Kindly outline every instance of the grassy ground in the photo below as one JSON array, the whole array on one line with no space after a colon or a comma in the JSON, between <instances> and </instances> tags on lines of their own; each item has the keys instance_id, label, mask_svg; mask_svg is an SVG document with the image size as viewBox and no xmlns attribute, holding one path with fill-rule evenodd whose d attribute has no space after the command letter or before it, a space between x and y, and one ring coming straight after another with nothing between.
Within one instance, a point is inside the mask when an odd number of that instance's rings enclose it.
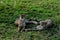
<instances>
[{"instance_id":1,"label":"grassy ground","mask_svg":"<svg viewBox=\"0 0 60 40\"><path fill-rule=\"evenodd\" d=\"M0 40L60 40L60 38L59 31L60 33L59 29L60 25L59 27L60 23L60 0L0 0ZM48 18L49 17L51 17L52 20L55 25L59 25L55 27L55 26L49 29L40 31L35 31L25 32L19 33L16 26L14 24L15 19L18 18L19 13L20 14L25 14L26 15L26 19L30 19L31 17L33 21L34 20L36 19L39 20L44 20ZM28 27L31 26L30 24ZM32 18L32 17L33 17L34 18ZM33 26L32 25L32 27L33 27Z\"/></svg>"}]
</instances>

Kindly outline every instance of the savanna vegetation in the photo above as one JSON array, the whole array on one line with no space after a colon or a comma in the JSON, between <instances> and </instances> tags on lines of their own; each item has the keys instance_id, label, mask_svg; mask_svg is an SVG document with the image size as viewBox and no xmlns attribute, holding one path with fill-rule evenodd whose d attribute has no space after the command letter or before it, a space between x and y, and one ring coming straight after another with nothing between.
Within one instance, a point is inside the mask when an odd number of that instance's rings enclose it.
<instances>
[{"instance_id":1,"label":"savanna vegetation","mask_svg":"<svg viewBox=\"0 0 60 40\"><path fill-rule=\"evenodd\" d=\"M60 27L60 0L0 0L0 40L60 40L60 33L59 35L60 31L59 29ZM16 26L14 24L15 19L19 17L20 14L25 14L26 15L26 19L28 19L32 18L32 20L36 20L34 19L40 20L44 20L48 18L49 17L51 17L52 20L55 25L54 27L44 30L40 31L35 31L25 32L19 33ZM34 26L28 25L29 28L29 26L33 27Z\"/></svg>"}]
</instances>

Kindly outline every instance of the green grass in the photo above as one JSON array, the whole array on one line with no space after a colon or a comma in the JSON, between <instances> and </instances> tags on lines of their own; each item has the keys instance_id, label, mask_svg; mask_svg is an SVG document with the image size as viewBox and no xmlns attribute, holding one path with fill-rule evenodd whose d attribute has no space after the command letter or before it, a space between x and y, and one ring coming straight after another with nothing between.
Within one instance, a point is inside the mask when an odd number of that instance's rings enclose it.
<instances>
[{"instance_id":1,"label":"green grass","mask_svg":"<svg viewBox=\"0 0 60 40\"><path fill-rule=\"evenodd\" d=\"M60 39L59 36L60 38L59 33L60 17L60 0L0 0L0 40L59 40ZM33 21L34 20L36 19L39 20L44 20L48 18L49 17L51 17L52 20L55 25L59 25L55 27L55 26L52 28L45 30L39 31L35 31L25 32L19 33L16 26L14 24L15 19L18 18L19 14L25 14L26 15L26 19L30 19L31 17ZM31 26L31 25L28 25L28 27ZM34 18L32 18L32 17L33 17ZM33 27L34 26L32 26L32 27Z\"/></svg>"}]
</instances>

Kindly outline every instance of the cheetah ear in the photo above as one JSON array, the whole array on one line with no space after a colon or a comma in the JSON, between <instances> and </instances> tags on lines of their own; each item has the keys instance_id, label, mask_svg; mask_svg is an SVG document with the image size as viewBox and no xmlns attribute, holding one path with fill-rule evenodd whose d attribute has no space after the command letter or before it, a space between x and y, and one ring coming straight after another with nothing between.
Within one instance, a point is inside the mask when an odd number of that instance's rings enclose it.
<instances>
[{"instance_id":1,"label":"cheetah ear","mask_svg":"<svg viewBox=\"0 0 60 40\"><path fill-rule=\"evenodd\" d=\"M25 14L20 14L20 16L25 17Z\"/></svg>"}]
</instances>

